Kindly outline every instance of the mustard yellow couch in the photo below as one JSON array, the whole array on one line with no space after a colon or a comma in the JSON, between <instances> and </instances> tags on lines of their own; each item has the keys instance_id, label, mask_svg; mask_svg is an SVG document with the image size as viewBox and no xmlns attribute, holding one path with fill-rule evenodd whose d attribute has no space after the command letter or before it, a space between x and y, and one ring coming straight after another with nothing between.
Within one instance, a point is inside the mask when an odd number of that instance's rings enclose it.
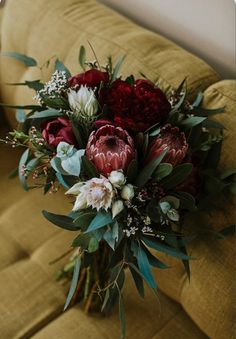
<instances>
[{"instance_id":1,"label":"mustard yellow couch","mask_svg":"<svg viewBox=\"0 0 236 339\"><path fill-rule=\"evenodd\" d=\"M92 44L100 60L105 62L107 55L111 54L115 58L124 54L128 54L122 70L124 75L132 73L137 76L140 70L152 79L159 77L163 86L170 84L175 86L186 76L190 90L195 94L200 85L205 92L205 105L212 107L226 106L226 114L219 116L226 126L226 140L224 145L221 166L230 167L236 166L233 158L235 139L232 127L235 122L235 80L221 80L215 71L203 61L161 36L140 27L115 12L92 0L7 0L2 16L1 41L1 52L15 51L34 57L42 64L55 54L75 73L79 72L78 61L78 51L81 44L88 46L87 40ZM50 261L67 250L70 245L72 237L71 233L58 229L44 220L40 210L45 209L60 213L68 212L70 207L62 194L43 196L40 191L23 192L16 180L7 180L8 173L16 166L20 150L10 150L3 145L0 150L0 339L20 338L51 339L119 339L119 324L117 310L108 318L101 318L97 315L89 316L84 314L79 305L62 313L68 286L55 281L54 274L63 264L63 260L53 265L49 265ZM235 338L234 329L235 276L234 267L235 245L233 237L218 241L214 240L207 241L203 238L194 240L189 251L198 259L191 262L192 277L189 282L180 262L166 258L172 268L168 270L155 272L159 287L159 301L146 289L146 297L143 301L136 293L132 282L129 278L125 290L127 329L127 339L202 339L206 338L219 339ZM24 87L6 86L3 82L20 82L42 78L47 79L53 68L42 74L38 68L28 68L16 61L1 57L1 74L0 93L2 102L12 104L26 104L32 102L32 92ZM232 208L228 202L224 212L219 211L212 221L215 228L221 228L234 222ZM7 110L7 118L11 125L15 126L14 111ZM7 125L1 119L1 135L7 131ZM93 59L92 52L87 48L89 58ZM200 219L195 221L196 227L200 226Z\"/></svg>"}]
</instances>

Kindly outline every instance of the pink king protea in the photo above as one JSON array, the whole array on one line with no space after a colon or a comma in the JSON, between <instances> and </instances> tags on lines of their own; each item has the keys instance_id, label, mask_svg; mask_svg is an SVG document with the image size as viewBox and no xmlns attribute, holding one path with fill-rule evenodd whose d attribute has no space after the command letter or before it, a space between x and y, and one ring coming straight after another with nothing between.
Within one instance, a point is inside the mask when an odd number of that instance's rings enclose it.
<instances>
[{"instance_id":1,"label":"pink king protea","mask_svg":"<svg viewBox=\"0 0 236 339\"><path fill-rule=\"evenodd\" d=\"M126 131L121 128L110 125L105 125L101 127L96 131L93 131L90 135L86 149L86 154L88 158L92 161L100 173L106 176L113 170L127 170L129 163L134 159L135 155L134 141Z\"/></svg>"},{"instance_id":2,"label":"pink king protea","mask_svg":"<svg viewBox=\"0 0 236 339\"><path fill-rule=\"evenodd\" d=\"M160 155L163 151L167 150L167 153L162 162L169 163L175 166L181 163L184 159L186 155L188 149L188 145L186 141L185 134L182 132L180 132L178 127L172 127L169 123L162 128L160 133L158 137L152 143L148 153L147 162L151 161Z\"/></svg>"}]
</instances>

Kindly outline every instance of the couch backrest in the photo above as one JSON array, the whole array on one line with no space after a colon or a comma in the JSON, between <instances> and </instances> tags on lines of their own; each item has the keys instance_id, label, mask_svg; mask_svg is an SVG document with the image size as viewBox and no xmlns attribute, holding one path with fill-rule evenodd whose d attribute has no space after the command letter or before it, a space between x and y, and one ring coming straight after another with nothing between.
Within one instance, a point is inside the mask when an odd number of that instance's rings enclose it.
<instances>
[{"instance_id":1,"label":"couch backrest","mask_svg":"<svg viewBox=\"0 0 236 339\"><path fill-rule=\"evenodd\" d=\"M125 75L132 73L137 76L141 71L153 80L159 77L162 84L176 86L187 76L189 89L196 92L200 85L203 90L218 80L218 76L214 70L203 61L164 38L140 27L115 12L92 0L59 0L55 1L41 0L7 0L2 25L2 52L14 51L31 56L37 59L40 65L55 55L62 60L72 73L81 72L78 62L78 53L80 45L86 45L89 59L95 59L88 45L88 41L92 44L101 63L105 63L108 55L112 55L115 59L125 54L127 56L121 72ZM160 285L167 294L182 303L189 314L204 332L213 338L216 332L214 322L218 324L218 333L225 333L223 329L231 327L231 319L225 326L221 325L220 302L214 308L214 300L217 296L218 284L212 293L210 302L207 296L207 290L215 282L207 280L209 285L202 284L202 279L207 278L209 266L206 261L200 260L193 268L193 277L190 285L186 280L181 264L175 264L176 268L165 273L160 272ZM5 57L1 57L1 95L4 102L10 104L28 104L32 102L33 92L24 87L5 86L2 82L22 82L26 80L47 79L52 71L52 63L42 74L39 68L32 67L28 68L16 61ZM14 111L8 111L8 118L14 124ZM215 279L221 266L217 265L213 270ZM211 260L215 260L213 248L210 248ZM207 253L207 245L202 254ZM231 310L226 310L227 318ZM226 244L223 251L227 252ZM232 253L232 245L229 252ZM223 292L219 288L219 294Z\"/></svg>"},{"instance_id":2,"label":"couch backrest","mask_svg":"<svg viewBox=\"0 0 236 339\"><path fill-rule=\"evenodd\" d=\"M56 55L75 73L79 71L78 60L78 53L81 43L87 47L89 58L94 59L92 52L88 47L88 41L92 44L100 61L105 64L107 56L111 54L115 58L126 54L127 56L122 70L123 74L133 73L137 76L140 70L152 79L160 77L173 86L177 86L182 81L184 77L188 77L188 82L190 89L195 89L200 86L204 89L219 79L214 70L204 62L161 36L144 29L136 25L129 20L93 0L59 0L55 1L39 0L7 0L2 25L2 52L14 51L31 56L37 59L40 66L48 59ZM28 68L16 61L1 56L1 94L3 102L14 104L24 104L32 102L32 92L23 87L16 88L2 84L6 82L21 82L26 79L33 80L43 76L38 68ZM52 70L52 66L43 75L46 80ZM15 124L12 110L8 115L10 121Z\"/></svg>"}]
</instances>

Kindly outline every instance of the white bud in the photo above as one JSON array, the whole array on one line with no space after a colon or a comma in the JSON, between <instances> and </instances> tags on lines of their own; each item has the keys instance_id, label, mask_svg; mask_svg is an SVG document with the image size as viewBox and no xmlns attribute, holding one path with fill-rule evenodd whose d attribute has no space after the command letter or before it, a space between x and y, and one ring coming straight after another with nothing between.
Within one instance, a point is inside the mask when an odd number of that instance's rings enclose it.
<instances>
[{"instance_id":1,"label":"white bud","mask_svg":"<svg viewBox=\"0 0 236 339\"><path fill-rule=\"evenodd\" d=\"M109 176L108 178L109 180L114 186L119 188L120 187L124 185L126 180L124 175L122 171L112 171Z\"/></svg>"},{"instance_id":2,"label":"white bud","mask_svg":"<svg viewBox=\"0 0 236 339\"><path fill-rule=\"evenodd\" d=\"M79 90L77 91L70 89L68 93L68 99L71 109L76 112L84 114L89 117L94 117L98 110L98 103L95 95L93 90L85 86L81 86Z\"/></svg>"},{"instance_id":3,"label":"white bud","mask_svg":"<svg viewBox=\"0 0 236 339\"><path fill-rule=\"evenodd\" d=\"M122 200L118 200L114 202L112 206L112 214L113 220L117 214L118 215L124 208L124 205Z\"/></svg>"},{"instance_id":4,"label":"white bud","mask_svg":"<svg viewBox=\"0 0 236 339\"><path fill-rule=\"evenodd\" d=\"M122 189L121 193L121 197L125 200L132 200L132 199L134 196L134 190L133 185L129 184L125 185Z\"/></svg>"}]
</instances>

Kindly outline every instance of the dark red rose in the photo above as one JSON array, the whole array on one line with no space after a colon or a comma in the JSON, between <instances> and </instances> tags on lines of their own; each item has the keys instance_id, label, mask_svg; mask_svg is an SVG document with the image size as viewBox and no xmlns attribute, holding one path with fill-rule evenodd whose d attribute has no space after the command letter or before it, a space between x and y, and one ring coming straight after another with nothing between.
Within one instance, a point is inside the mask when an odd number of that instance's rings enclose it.
<instances>
[{"instance_id":1,"label":"dark red rose","mask_svg":"<svg viewBox=\"0 0 236 339\"><path fill-rule=\"evenodd\" d=\"M111 120L107 119L99 119L94 122L94 126L97 130L98 129L103 126L106 125L114 125L114 124Z\"/></svg>"},{"instance_id":2,"label":"dark red rose","mask_svg":"<svg viewBox=\"0 0 236 339\"><path fill-rule=\"evenodd\" d=\"M71 123L67 118L58 118L56 119L48 122L48 120L42 127L42 136L49 145L56 147L62 141L66 142L70 144L75 145L76 144L76 140L73 131Z\"/></svg>"},{"instance_id":3,"label":"dark red rose","mask_svg":"<svg viewBox=\"0 0 236 339\"><path fill-rule=\"evenodd\" d=\"M171 108L171 106L163 92L159 88L155 88L153 84L149 81L139 79L141 80L136 80L133 86L125 81L119 80L114 81L111 87L103 90L101 98L102 99L102 103L107 105L111 117L114 121L116 125L126 129L132 130L136 132L144 131L156 123L162 122L166 119Z\"/></svg>"},{"instance_id":4,"label":"dark red rose","mask_svg":"<svg viewBox=\"0 0 236 339\"><path fill-rule=\"evenodd\" d=\"M101 82L106 83L109 81L109 75L107 72L103 72L96 69L91 69L91 70L81 73L69 78L68 83L69 87L74 87L82 85L86 85L93 88L95 87L99 87L99 86Z\"/></svg>"},{"instance_id":5,"label":"dark red rose","mask_svg":"<svg viewBox=\"0 0 236 339\"><path fill-rule=\"evenodd\" d=\"M161 129L160 133L151 144L149 149L148 156L146 162L148 162L154 159L160 155L167 149L167 153L162 161L163 162L169 163L174 166L182 163L187 153L188 147L184 133L179 131L179 127L172 127L169 123Z\"/></svg>"}]
</instances>

